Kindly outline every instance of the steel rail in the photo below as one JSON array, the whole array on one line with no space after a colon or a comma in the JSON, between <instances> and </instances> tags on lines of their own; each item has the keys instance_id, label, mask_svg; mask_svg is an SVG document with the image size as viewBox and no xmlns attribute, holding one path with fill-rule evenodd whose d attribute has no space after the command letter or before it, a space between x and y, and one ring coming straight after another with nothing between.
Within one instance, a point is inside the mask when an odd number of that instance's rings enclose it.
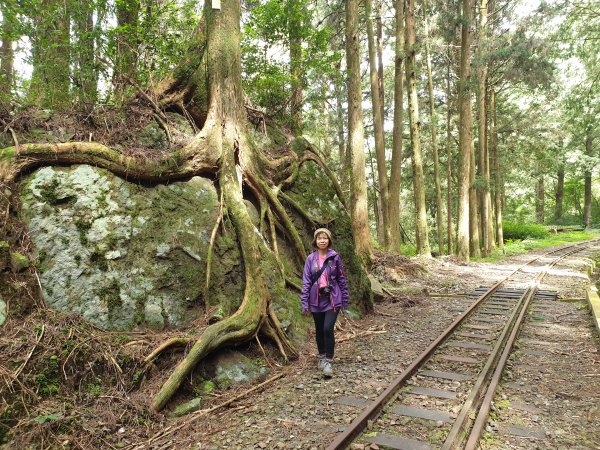
<instances>
[{"instance_id":1,"label":"steel rail","mask_svg":"<svg viewBox=\"0 0 600 450\"><path fill-rule=\"evenodd\" d=\"M475 310L502 285L505 281L528 265L544 257L565 249L565 247L551 251L532 259L515 269L509 274L502 279L498 281L487 291L478 297L472 305L465 311L405 369L373 402L354 419L344 431L337 435L333 441L325 450L340 450L346 448L358 434L360 434L367 426L369 421L376 417L380 412L384 406L393 396L397 394L400 388L430 357L438 348L471 314Z\"/></svg>"},{"instance_id":2,"label":"steel rail","mask_svg":"<svg viewBox=\"0 0 600 450\"><path fill-rule=\"evenodd\" d=\"M533 294L534 290L530 286L520 297L502 332L498 338L494 347L472 388L469 395L463 404L460 411L440 450L450 450L458 447L464 438L463 434L468 425L469 419L473 409L478 403L483 395L485 394L488 382L501 356L502 352L510 342L511 333L517 326L525 308Z\"/></svg>"},{"instance_id":3,"label":"steel rail","mask_svg":"<svg viewBox=\"0 0 600 450\"><path fill-rule=\"evenodd\" d=\"M518 318L518 326L514 327L496 368L474 422L465 445L465 450L476 450L481 436L485 427L495 393L515 341L517 339L524 316L528 309L530 302L538 288L536 287L546 277L548 270L537 275L535 282L536 286L533 286L532 295L527 298ZM580 248L576 248L553 261L549 266L552 267L568 256L569 256L582 250Z\"/></svg>"}]
</instances>

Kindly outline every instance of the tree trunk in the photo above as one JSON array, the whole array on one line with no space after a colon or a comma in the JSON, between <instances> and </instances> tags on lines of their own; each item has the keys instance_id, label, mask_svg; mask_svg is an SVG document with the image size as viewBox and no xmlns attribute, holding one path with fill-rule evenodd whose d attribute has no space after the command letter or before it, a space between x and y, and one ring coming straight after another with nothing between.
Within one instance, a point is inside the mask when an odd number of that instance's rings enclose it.
<instances>
[{"instance_id":1,"label":"tree trunk","mask_svg":"<svg viewBox=\"0 0 600 450\"><path fill-rule=\"evenodd\" d=\"M303 111L303 78L302 65L303 61L302 50L302 38L300 34L302 26L301 20L302 14L301 7L303 6L301 2L297 0L287 0L286 5L288 16L288 33L290 57L291 87L292 91L291 96L290 108L291 128L294 133L298 135L302 133Z\"/></svg>"},{"instance_id":2,"label":"tree trunk","mask_svg":"<svg viewBox=\"0 0 600 450\"><path fill-rule=\"evenodd\" d=\"M43 0L41 4L34 14L35 31L32 37L32 63L33 67L28 96L31 102L43 108L56 109L64 109L70 105L70 26L69 3L58 0Z\"/></svg>"},{"instance_id":3,"label":"tree trunk","mask_svg":"<svg viewBox=\"0 0 600 450\"><path fill-rule=\"evenodd\" d=\"M381 98L377 68L376 63L376 51L372 20L372 0L365 0L369 60L371 92L374 130L375 148L377 167L379 190L379 196L381 207L381 216L383 227L383 247L387 249L389 245L390 239L389 202L389 196L387 170L385 158L385 146L382 111Z\"/></svg>"},{"instance_id":4,"label":"tree trunk","mask_svg":"<svg viewBox=\"0 0 600 450\"><path fill-rule=\"evenodd\" d=\"M540 224L544 224L545 218L545 212L544 208L545 198L545 194L544 179L543 175L539 175L535 188L536 195L535 199L536 223Z\"/></svg>"},{"instance_id":5,"label":"tree trunk","mask_svg":"<svg viewBox=\"0 0 600 450\"><path fill-rule=\"evenodd\" d=\"M0 115L7 113L12 109L12 92L14 81L13 67L14 63L14 56L13 43L16 39L14 28L16 21L16 0L5 0L0 5L0 11L2 14L2 24L0 30L1 45L0 46Z\"/></svg>"},{"instance_id":6,"label":"tree trunk","mask_svg":"<svg viewBox=\"0 0 600 450\"><path fill-rule=\"evenodd\" d=\"M453 243L452 220L453 215L452 198L452 151L451 146L452 138L451 127L452 119L451 96L451 61L453 60L450 46L448 46L447 55L448 59L447 70L446 100L447 104L446 125L446 143L447 165L447 241L448 245L447 250L448 255L453 254L454 250Z\"/></svg>"},{"instance_id":7,"label":"tree trunk","mask_svg":"<svg viewBox=\"0 0 600 450\"><path fill-rule=\"evenodd\" d=\"M463 9L462 16L461 58L458 85L459 121L459 155L458 188L457 247L457 254L459 258L468 261L470 254L469 211L471 156L473 154L472 131L471 92L470 85L471 81L470 64L470 49L472 38L471 34L472 12L472 0L462 0Z\"/></svg>"},{"instance_id":8,"label":"tree trunk","mask_svg":"<svg viewBox=\"0 0 600 450\"><path fill-rule=\"evenodd\" d=\"M349 179L348 175L349 169L348 159L346 153L346 142L344 132L344 113L343 109L344 99L343 100L344 94L340 83L334 83L336 106L336 113L337 119L336 123L337 127L338 153L339 157L339 177L342 188L347 193L349 189ZM337 65L339 71L341 68L341 63Z\"/></svg>"},{"instance_id":9,"label":"tree trunk","mask_svg":"<svg viewBox=\"0 0 600 450\"><path fill-rule=\"evenodd\" d=\"M138 36L140 5L140 0L121 0L116 2L117 29L116 40L116 44L117 52L114 66L113 81L116 96L119 101L123 100L129 90L127 87L136 82L137 72Z\"/></svg>"},{"instance_id":10,"label":"tree trunk","mask_svg":"<svg viewBox=\"0 0 600 450\"><path fill-rule=\"evenodd\" d=\"M98 71L96 67L95 52L95 42L93 16L94 12L93 5L88 2L79 2L73 12L74 33L76 42L73 49L74 71L73 77L74 87L74 99L76 106L84 110L91 110L96 103L97 97Z\"/></svg>"},{"instance_id":11,"label":"tree trunk","mask_svg":"<svg viewBox=\"0 0 600 450\"><path fill-rule=\"evenodd\" d=\"M473 142L471 142L470 165L470 177L469 200L469 224L470 238L469 242L470 252L470 256L475 257L481 257L480 236L479 230L480 228L480 217L479 213L476 177L476 160Z\"/></svg>"},{"instance_id":12,"label":"tree trunk","mask_svg":"<svg viewBox=\"0 0 600 450\"><path fill-rule=\"evenodd\" d=\"M390 230L390 249L394 251L400 251L401 237L400 218L401 214L400 203L401 177L401 171L403 159L403 109L404 51L404 0L397 0L394 2L395 8L395 19L396 23L395 32L395 63L394 86L394 116L391 170L389 184L389 191L390 203L389 208Z\"/></svg>"},{"instance_id":13,"label":"tree trunk","mask_svg":"<svg viewBox=\"0 0 600 450\"><path fill-rule=\"evenodd\" d=\"M501 249L504 245L503 237L502 214L503 210L502 193L502 181L500 153L498 145L497 117L496 110L496 96L495 91L491 88L489 107L491 118L491 138L490 142L491 148L490 152L493 166L494 190L493 189L495 221L495 229L496 243Z\"/></svg>"},{"instance_id":14,"label":"tree trunk","mask_svg":"<svg viewBox=\"0 0 600 450\"><path fill-rule=\"evenodd\" d=\"M383 53L383 38L382 7L382 0L375 0L376 40L378 67L378 81L380 97L381 112L381 116L385 122L385 95L384 76Z\"/></svg>"},{"instance_id":15,"label":"tree trunk","mask_svg":"<svg viewBox=\"0 0 600 450\"><path fill-rule=\"evenodd\" d=\"M406 69L410 126L410 130L412 154L413 183L416 218L416 236L417 254L430 257L431 253L428 236L425 199L424 179L422 163L418 101L416 82L416 50L415 45L416 41L415 8L414 0L405 0L405 27Z\"/></svg>"},{"instance_id":16,"label":"tree trunk","mask_svg":"<svg viewBox=\"0 0 600 450\"><path fill-rule=\"evenodd\" d=\"M492 251L494 246L493 239L493 228L491 218L491 209L490 180L488 144L487 113L487 99L488 67L485 58L487 50L488 30L487 19L488 21L488 4L487 0L480 0L479 9L480 18L478 24L478 43L477 48L478 58L478 94L477 98L478 102L479 158L480 156L479 171L482 179L481 194L481 220L482 242L483 253L488 256Z\"/></svg>"},{"instance_id":17,"label":"tree trunk","mask_svg":"<svg viewBox=\"0 0 600 450\"><path fill-rule=\"evenodd\" d=\"M583 213L584 225L585 228L592 228L592 174L590 170L586 170L584 174L584 209ZM593 127L591 123L588 123L586 127L585 146L585 154L591 158L593 155Z\"/></svg>"},{"instance_id":18,"label":"tree trunk","mask_svg":"<svg viewBox=\"0 0 600 450\"><path fill-rule=\"evenodd\" d=\"M431 140L431 146L434 165L435 194L436 206L436 226L439 255L444 254L443 221L442 202L439 154L437 136L437 116L435 108L435 103L431 62L430 47L429 24L427 2L424 2L425 32L426 65L428 80L428 89L430 116Z\"/></svg>"},{"instance_id":19,"label":"tree trunk","mask_svg":"<svg viewBox=\"0 0 600 450\"><path fill-rule=\"evenodd\" d=\"M561 220L563 215L564 186L565 178L565 171L564 164L561 164L558 170L557 175L557 183L555 195L555 209L554 220L557 222Z\"/></svg>"},{"instance_id":20,"label":"tree trunk","mask_svg":"<svg viewBox=\"0 0 600 450\"><path fill-rule=\"evenodd\" d=\"M348 76L348 140L351 159L351 178L350 201L351 214L356 250L359 257L368 268L371 264L372 254L368 224L368 217L367 192L365 170L364 137L360 72L360 40L358 22L358 0L347 0L345 4L346 12L346 49Z\"/></svg>"}]
</instances>

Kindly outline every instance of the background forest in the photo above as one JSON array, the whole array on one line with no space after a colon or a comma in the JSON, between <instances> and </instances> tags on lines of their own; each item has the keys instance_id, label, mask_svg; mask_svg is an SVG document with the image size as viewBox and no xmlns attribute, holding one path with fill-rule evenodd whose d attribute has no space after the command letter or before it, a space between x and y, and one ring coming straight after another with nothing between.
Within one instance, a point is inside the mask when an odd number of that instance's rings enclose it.
<instances>
[{"instance_id":1,"label":"background forest","mask_svg":"<svg viewBox=\"0 0 600 450\"><path fill-rule=\"evenodd\" d=\"M597 180L600 73L599 59L600 9L594 1L517 2L497 0L401 2L366 0L358 10L361 85L369 217L372 240L382 247L398 250L400 243L426 254L430 251L468 256L463 248L465 216L470 214L470 256L488 253L503 243L502 222L592 226L600 211ZM20 137L16 128L24 116L41 118L56 111L85 117L95 111L120 107L132 98L156 88L193 46L203 6L196 1L138 0L57 1L53 0L3 0L0 58L0 117L5 147ZM245 98L248 108L303 135L319 150L331 168L335 168L346 194L350 189L350 148L348 136L348 68L345 56L345 2L260 0L242 2L242 61ZM76 138L60 127L53 132L61 143ZM416 34L409 42L410 29ZM471 208L464 207L468 196Z\"/></svg>"}]
</instances>

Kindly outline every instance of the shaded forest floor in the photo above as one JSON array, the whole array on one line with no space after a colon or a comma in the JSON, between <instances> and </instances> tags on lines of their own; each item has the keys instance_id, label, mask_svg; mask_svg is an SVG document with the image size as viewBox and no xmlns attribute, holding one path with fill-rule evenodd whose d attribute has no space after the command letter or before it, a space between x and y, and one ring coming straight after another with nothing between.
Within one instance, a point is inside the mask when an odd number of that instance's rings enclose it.
<instances>
[{"instance_id":1,"label":"shaded forest floor","mask_svg":"<svg viewBox=\"0 0 600 450\"><path fill-rule=\"evenodd\" d=\"M359 320L340 318L333 380L324 380L316 369L314 337L311 322L307 321L309 332L300 349L300 358L287 365L282 364L275 349L263 341L264 352L255 341L239 349L269 369L266 380L278 374L282 377L228 405L208 414L196 413L176 420L165 414L152 414L148 408L152 398L183 354L183 347L175 347L150 366L142 361L158 345L171 337L196 336L207 325L199 321L183 331L155 333L109 333L93 328L75 316L56 313L37 307L21 321L11 320L4 326L0 339L0 354L6 355L0 366L0 382L3 435L11 427L7 442L1 448L169 448L226 449L277 448L322 449L359 411L335 402L341 395L373 399L471 303L466 295L477 287L491 284L531 257L527 254L507 258L497 263L461 263L452 257L423 260L378 252L373 272L384 285L387 293L383 301L377 303L373 313ZM584 271L600 253L600 246L584 257L573 259L545 280L542 289L558 290L560 299L577 299L567 303L583 331L577 351L584 357L582 370L596 373L600 358L598 340L593 340L583 296L589 280ZM551 418L554 428L575 437L585 435L589 442L600 442L597 412L593 408L600 400L593 396L571 401L570 411L590 412L589 420ZM207 409L219 405L252 387L246 385L206 394L202 408ZM581 380L566 378L561 388L566 392L578 392ZM194 398L194 385L191 381L179 394L175 402ZM547 445L566 445L559 432ZM589 378L586 382L593 383L599 396L598 378Z\"/></svg>"}]
</instances>

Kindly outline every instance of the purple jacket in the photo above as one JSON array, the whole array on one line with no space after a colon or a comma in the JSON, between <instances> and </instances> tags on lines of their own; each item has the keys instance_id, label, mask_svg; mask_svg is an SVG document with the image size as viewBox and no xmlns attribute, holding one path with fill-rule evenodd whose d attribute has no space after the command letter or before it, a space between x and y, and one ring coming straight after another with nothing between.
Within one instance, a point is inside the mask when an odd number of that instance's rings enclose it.
<instances>
[{"instance_id":1,"label":"purple jacket","mask_svg":"<svg viewBox=\"0 0 600 450\"><path fill-rule=\"evenodd\" d=\"M341 259L335 250L328 248L327 257L334 256L333 260L328 262L328 266L325 272L328 278L331 292L330 297L331 303L334 309L342 308L347 309L349 297L345 273ZM309 310L309 305L317 308L318 294L318 281L311 285L311 278L319 271L318 264L318 251L315 251L307 257L304 268L303 275L303 284L301 294L302 311L305 312Z\"/></svg>"}]
</instances>

